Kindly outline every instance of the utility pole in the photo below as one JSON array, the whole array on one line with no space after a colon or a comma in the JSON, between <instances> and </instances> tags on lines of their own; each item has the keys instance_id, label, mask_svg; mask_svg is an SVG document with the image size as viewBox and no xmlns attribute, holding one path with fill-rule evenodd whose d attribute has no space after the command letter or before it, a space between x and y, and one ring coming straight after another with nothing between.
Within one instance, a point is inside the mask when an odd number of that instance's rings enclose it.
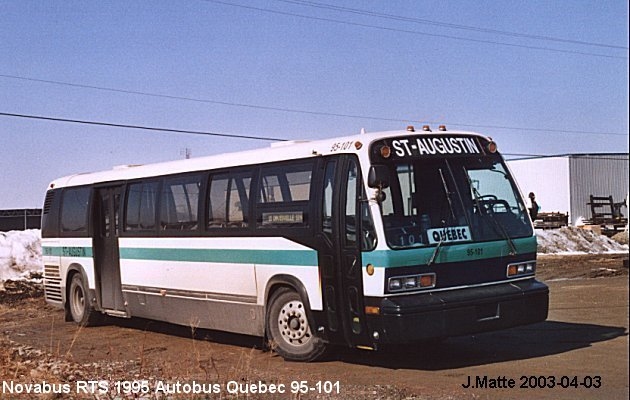
<instances>
[{"instance_id":1,"label":"utility pole","mask_svg":"<svg viewBox=\"0 0 630 400\"><path fill-rule=\"evenodd\" d=\"M186 160L187 159L190 159L191 157L192 152L190 148L186 147L186 148L180 150L180 155L184 156Z\"/></svg>"}]
</instances>

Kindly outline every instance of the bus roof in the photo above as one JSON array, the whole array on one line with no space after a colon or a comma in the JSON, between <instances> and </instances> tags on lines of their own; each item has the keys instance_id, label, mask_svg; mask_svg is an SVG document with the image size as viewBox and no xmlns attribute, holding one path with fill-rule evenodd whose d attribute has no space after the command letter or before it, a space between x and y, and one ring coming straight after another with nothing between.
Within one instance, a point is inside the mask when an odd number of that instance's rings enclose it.
<instances>
[{"instance_id":1,"label":"bus roof","mask_svg":"<svg viewBox=\"0 0 630 400\"><path fill-rule=\"evenodd\" d=\"M267 147L247 151L224 153L216 155L164 162L139 165L129 165L115 166L109 170L87 173L81 173L67 176L56 179L50 183L49 189L64 187L137 179L148 177L168 175L178 173L191 172L258 164L262 163L312 157L342 153L366 154L372 142L381 139L391 137L416 135L420 136L429 134L434 135L445 134L463 136L475 136L490 140L485 136L474 132L460 131L413 131L410 127L406 130L366 133L313 141L296 141L276 142Z\"/></svg>"}]
</instances>

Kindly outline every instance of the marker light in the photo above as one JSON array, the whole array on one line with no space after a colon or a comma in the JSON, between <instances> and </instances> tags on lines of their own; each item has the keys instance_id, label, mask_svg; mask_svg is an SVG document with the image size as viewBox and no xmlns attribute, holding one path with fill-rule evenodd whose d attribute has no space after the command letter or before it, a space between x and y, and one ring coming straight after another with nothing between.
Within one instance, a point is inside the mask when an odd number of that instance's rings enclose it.
<instances>
[{"instance_id":1,"label":"marker light","mask_svg":"<svg viewBox=\"0 0 630 400\"><path fill-rule=\"evenodd\" d=\"M438 131L443 131L441 132L447 131L446 126L444 125L440 125L438 129L440 130Z\"/></svg>"},{"instance_id":2,"label":"marker light","mask_svg":"<svg viewBox=\"0 0 630 400\"><path fill-rule=\"evenodd\" d=\"M406 130L410 132L415 132L415 127L412 125L408 125L410 126L407 126Z\"/></svg>"},{"instance_id":3,"label":"marker light","mask_svg":"<svg viewBox=\"0 0 630 400\"><path fill-rule=\"evenodd\" d=\"M423 127L423 131L428 132L432 132L429 125L424 125Z\"/></svg>"},{"instance_id":4,"label":"marker light","mask_svg":"<svg viewBox=\"0 0 630 400\"><path fill-rule=\"evenodd\" d=\"M391 149L389 146L385 145L380 148L380 153L382 157L386 159L390 157L391 155Z\"/></svg>"},{"instance_id":5,"label":"marker light","mask_svg":"<svg viewBox=\"0 0 630 400\"><path fill-rule=\"evenodd\" d=\"M360 150L362 147L363 146L361 142L360 141L356 141L354 144L354 145L356 149L356 150Z\"/></svg>"},{"instance_id":6,"label":"marker light","mask_svg":"<svg viewBox=\"0 0 630 400\"><path fill-rule=\"evenodd\" d=\"M496 142L492 141L490 141L487 146L488 151L491 153L495 153L497 150L497 146Z\"/></svg>"},{"instance_id":7,"label":"marker light","mask_svg":"<svg viewBox=\"0 0 630 400\"><path fill-rule=\"evenodd\" d=\"M366 274L367 272L368 276L372 276L373 275L375 271L375 267L371 264L367 264L366 269Z\"/></svg>"}]
</instances>

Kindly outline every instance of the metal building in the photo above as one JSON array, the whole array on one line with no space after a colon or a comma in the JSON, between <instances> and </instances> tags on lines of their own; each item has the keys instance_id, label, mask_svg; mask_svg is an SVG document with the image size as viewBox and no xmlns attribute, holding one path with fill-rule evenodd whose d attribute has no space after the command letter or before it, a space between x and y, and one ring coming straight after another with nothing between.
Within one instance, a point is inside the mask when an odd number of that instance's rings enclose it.
<instances>
[{"instance_id":1,"label":"metal building","mask_svg":"<svg viewBox=\"0 0 630 400\"><path fill-rule=\"evenodd\" d=\"M526 198L529 192L534 192L542 212L554 212L569 213L569 224L575 224L579 218L588 219L592 217L589 203L591 195L605 197L612 196L615 202L627 201L629 190L629 158L628 153L600 153L596 154L570 154L555 156L536 157L510 160L507 162L516 179L523 194ZM621 209L625 217L628 217L628 206Z\"/></svg>"}]
</instances>

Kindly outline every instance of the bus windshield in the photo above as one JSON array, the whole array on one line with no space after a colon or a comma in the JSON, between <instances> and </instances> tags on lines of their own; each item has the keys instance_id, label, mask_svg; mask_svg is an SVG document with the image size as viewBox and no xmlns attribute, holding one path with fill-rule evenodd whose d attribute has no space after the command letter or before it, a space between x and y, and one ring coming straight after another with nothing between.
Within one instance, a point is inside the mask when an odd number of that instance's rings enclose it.
<instances>
[{"instance_id":1,"label":"bus windshield","mask_svg":"<svg viewBox=\"0 0 630 400\"><path fill-rule=\"evenodd\" d=\"M389 188L383 189L384 197L381 204L387 243L392 248L397 249L458 243L500 240L508 240L512 245L511 238L531 236L533 233L526 208L511 177L500 156L478 157L434 158L396 161L388 165L389 171Z\"/></svg>"}]
</instances>

